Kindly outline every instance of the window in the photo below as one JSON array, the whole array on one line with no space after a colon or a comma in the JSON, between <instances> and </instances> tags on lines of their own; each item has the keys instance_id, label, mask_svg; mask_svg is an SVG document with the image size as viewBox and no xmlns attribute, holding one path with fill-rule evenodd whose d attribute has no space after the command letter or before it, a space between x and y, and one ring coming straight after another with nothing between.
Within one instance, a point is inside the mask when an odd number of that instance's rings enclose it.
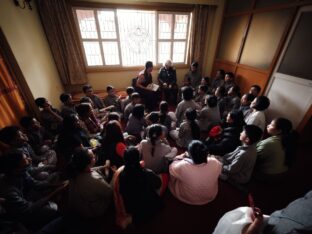
<instances>
[{"instance_id":1,"label":"window","mask_svg":"<svg viewBox=\"0 0 312 234\"><path fill-rule=\"evenodd\" d=\"M172 59L174 63L187 64L187 45L189 40L190 13L186 12L164 12L148 10L105 9L89 9L75 8L74 12L79 31L86 62L88 67L100 67L115 66L119 67L142 66L148 60L160 64L168 59Z\"/></svg>"}]
</instances>

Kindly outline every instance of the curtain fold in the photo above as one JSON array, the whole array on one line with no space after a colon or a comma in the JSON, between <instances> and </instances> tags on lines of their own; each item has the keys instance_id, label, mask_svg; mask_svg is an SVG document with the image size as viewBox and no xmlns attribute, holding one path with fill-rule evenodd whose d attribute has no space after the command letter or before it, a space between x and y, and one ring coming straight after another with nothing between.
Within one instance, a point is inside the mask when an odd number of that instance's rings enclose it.
<instances>
[{"instance_id":1,"label":"curtain fold","mask_svg":"<svg viewBox=\"0 0 312 234\"><path fill-rule=\"evenodd\" d=\"M209 6L207 5L195 5L194 9L192 13L192 24L190 38L190 45L189 58L191 63L195 61L199 62L199 71L202 72L202 67L204 63L204 54L206 41L207 28L208 22Z\"/></svg>"},{"instance_id":2,"label":"curtain fold","mask_svg":"<svg viewBox=\"0 0 312 234\"><path fill-rule=\"evenodd\" d=\"M77 90L81 91L81 86L87 82L86 74L86 70L82 53L71 10L67 0L37 0L36 2L41 21L47 37L55 62L62 82L66 91L68 92L77 91Z\"/></svg>"},{"instance_id":3,"label":"curtain fold","mask_svg":"<svg viewBox=\"0 0 312 234\"><path fill-rule=\"evenodd\" d=\"M19 125L19 119L27 114L26 108L22 98L18 91L18 89L16 85L13 81L9 72L4 62L3 58L0 57L0 114L0 128L11 125Z\"/></svg>"}]
</instances>

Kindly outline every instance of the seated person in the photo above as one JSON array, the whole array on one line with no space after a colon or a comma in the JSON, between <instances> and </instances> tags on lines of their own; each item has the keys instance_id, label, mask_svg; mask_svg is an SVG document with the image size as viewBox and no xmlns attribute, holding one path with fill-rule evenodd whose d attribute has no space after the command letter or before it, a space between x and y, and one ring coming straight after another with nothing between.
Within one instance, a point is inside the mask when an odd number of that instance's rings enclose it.
<instances>
[{"instance_id":1,"label":"seated person","mask_svg":"<svg viewBox=\"0 0 312 234\"><path fill-rule=\"evenodd\" d=\"M28 170L31 175L37 179L43 180L47 178L52 170L55 169L55 165L57 161L56 154L54 151L48 151L39 155L36 154L33 149L28 143L28 139L27 135L20 131L20 128L16 126L9 126L4 128L0 132L0 140L9 146L8 151L12 151L19 150L21 151L30 158L31 158L35 166L28 167ZM36 167L39 163L43 165L39 167Z\"/></svg>"},{"instance_id":2,"label":"seated person","mask_svg":"<svg viewBox=\"0 0 312 234\"><path fill-rule=\"evenodd\" d=\"M185 118L185 113L186 109L191 108L196 109L200 109L200 107L193 99L193 89L190 87L183 87L182 90L182 97L183 99L178 105L175 112L177 120L177 126L178 128Z\"/></svg>"},{"instance_id":3,"label":"seated person","mask_svg":"<svg viewBox=\"0 0 312 234\"><path fill-rule=\"evenodd\" d=\"M75 150L71 161L68 168L68 172L70 176L69 185L68 204L69 208L69 212L84 218L91 218L98 217L106 213L111 203L112 197L112 190L108 182L106 177L105 172L106 167L104 166L94 168L95 162L95 155L89 150L83 148Z\"/></svg>"},{"instance_id":4,"label":"seated person","mask_svg":"<svg viewBox=\"0 0 312 234\"><path fill-rule=\"evenodd\" d=\"M221 69L220 68L217 72L215 77L212 82L211 87L211 93L214 94L217 88L223 86L224 84L225 71Z\"/></svg>"},{"instance_id":5,"label":"seated person","mask_svg":"<svg viewBox=\"0 0 312 234\"><path fill-rule=\"evenodd\" d=\"M240 136L240 139L242 143L242 146L238 146L233 152L227 154L222 157L217 157L223 164L222 168L222 172L220 178L224 180L228 180L236 184L245 184L250 180L256 160L257 156L256 147L257 142L261 139L263 131L258 127L254 125L246 125Z\"/></svg>"},{"instance_id":6,"label":"seated person","mask_svg":"<svg viewBox=\"0 0 312 234\"><path fill-rule=\"evenodd\" d=\"M204 107L206 99L208 96L207 94L208 90L208 86L204 85L200 85L198 89L197 94L195 98L195 102L199 104L200 108Z\"/></svg>"},{"instance_id":7,"label":"seated person","mask_svg":"<svg viewBox=\"0 0 312 234\"><path fill-rule=\"evenodd\" d=\"M241 97L240 91L240 87L236 85L232 86L231 86L228 91L228 97L227 95L228 100L227 102L226 111L229 112L233 110L238 110L240 106L240 95Z\"/></svg>"},{"instance_id":8,"label":"seated person","mask_svg":"<svg viewBox=\"0 0 312 234\"><path fill-rule=\"evenodd\" d=\"M144 106L141 104L136 104L134 108L133 109L132 114L130 114L130 116L126 126L125 131L126 132L130 135L132 135L141 140L142 137L144 133L144 129L147 125L146 121L144 117Z\"/></svg>"},{"instance_id":9,"label":"seated person","mask_svg":"<svg viewBox=\"0 0 312 234\"><path fill-rule=\"evenodd\" d=\"M243 112L244 117L249 113L250 109L251 102L255 99L255 96L249 93L247 93L243 95L241 99L241 104L239 108L239 110Z\"/></svg>"},{"instance_id":10,"label":"seated person","mask_svg":"<svg viewBox=\"0 0 312 234\"><path fill-rule=\"evenodd\" d=\"M261 141L257 144L257 159L255 167L255 173L257 178L263 180L269 180L269 179L285 173L291 165L293 161L295 155L296 143L296 135L292 128L292 123L288 119L282 118L275 118L267 127L267 131L270 136L266 139Z\"/></svg>"},{"instance_id":11,"label":"seated person","mask_svg":"<svg viewBox=\"0 0 312 234\"><path fill-rule=\"evenodd\" d=\"M212 201L216 196L218 192L218 178L221 172L221 163L213 157L208 157L205 145L201 141L193 140L188 147L188 151L183 154L176 156L169 168L170 175L169 188L172 194L181 201L193 205L202 205Z\"/></svg>"},{"instance_id":12,"label":"seated person","mask_svg":"<svg viewBox=\"0 0 312 234\"><path fill-rule=\"evenodd\" d=\"M265 114L264 111L268 108L270 104L270 99L265 96L257 96L252 102L250 106L251 110L245 117L244 119L247 125L248 124L252 124L257 126L261 128L263 132L265 130L266 120Z\"/></svg>"},{"instance_id":13,"label":"seated person","mask_svg":"<svg viewBox=\"0 0 312 234\"><path fill-rule=\"evenodd\" d=\"M161 101L159 107L159 123L166 127L169 133L173 127L175 128L175 121L170 117L169 112L169 106L167 102L165 101ZM171 112L174 116L175 116L173 112Z\"/></svg>"},{"instance_id":14,"label":"seated person","mask_svg":"<svg viewBox=\"0 0 312 234\"><path fill-rule=\"evenodd\" d=\"M127 105L124 110L124 114L123 116L126 121L128 121L129 117L132 112L135 105L140 103L141 101L141 99L139 93L135 92L131 94L131 102L128 104Z\"/></svg>"},{"instance_id":15,"label":"seated person","mask_svg":"<svg viewBox=\"0 0 312 234\"><path fill-rule=\"evenodd\" d=\"M241 207L226 213L219 221L213 233L214 234L230 233L233 234L257 234L261 233L266 234L268 233L273 234L298 233L312 233L312 191L310 191L303 197L299 198L287 205L284 209L275 211L269 216L264 216L259 208Z\"/></svg>"},{"instance_id":16,"label":"seated person","mask_svg":"<svg viewBox=\"0 0 312 234\"><path fill-rule=\"evenodd\" d=\"M107 92L107 96L105 97L103 102L106 107L110 106L114 106L113 109L113 111L121 113L121 97L116 95L116 91L114 87L109 85L106 89Z\"/></svg>"},{"instance_id":17,"label":"seated person","mask_svg":"<svg viewBox=\"0 0 312 234\"><path fill-rule=\"evenodd\" d=\"M77 114L77 113L75 109L75 105L72 99L72 98L71 94L65 93L63 93L60 95L60 99L63 104L61 108L61 113L62 117L66 116L67 115L73 114Z\"/></svg>"},{"instance_id":18,"label":"seated person","mask_svg":"<svg viewBox=\"0 0 312 234\"><path fill-rule=\"evenodd\" d=\"M190 86L195 90L200 85L202 76L201 75L198 68L199 66L198 62L193 62L190 67L189 71L184 77L184 86Z\"/></svg>"},{"instance_id":19,"label":"seated person","mask_svg":"<svg viewBox=\"0 0 312 234\"><path fill-rule=\"evenodd\" d=\"M99 133L102 129L102 126L100 122L92 111L91 105L86 103L81 103L83 104L79 104L76 109L80 119L83 126L88 132L90 134L95 134Z\"/></svg>"},{"instance_id":20,"label":"seated person","mask_svg":"<svg viewBox=\"0 0 312 234\"><path fill-rule=\"evenodd\" d=\"M93 89L91 85L84 85L83 87L83 91L86 97L89 97L92 101L94 105L94 108L100 110L104 108L105 107L103 102L102 99L93 93Z\"/></svg>"},{"instance_id":21,"label":"seated person","mask_svg":"<svg viewBox=\"0 0 312 234\"><path fill-rule=\"evenodd\" d=\"M165 100L170 103L172 103L175 105L177 104L177 100L178 88L177 83L176 70L171 60L167 60L164 64L160 69L158 75L158 82L162 91L163 91Z\"/></svg>"},{"instance_id":22,"label":"seated person","mask_svg":"<svg viewBox=\"0 0 312 234\"><path fill-rule=\"evenodd\" d=\"M162 185L162 182L159 176L158 176L152 171L148 169L143 168L140 164L140 154L136 147L130 147L126 149L124 154L125 166L120 168L116 173L118 177L119 192L121 195L126 212L132 216L134 223L138 223L143 222L155 215L159 211L162 206L162 201L158 192Z\"/></svg>"},{"instance_id":23,"label":"seated person","mask_svg":"<svg viewBox=\"0 0 312 234\"><path fill-rule=\"evenodd\" d=\"M158 99L158 95L157 90L153 90L148 87L153 84L152 76L153 64L151 61L147 61L145 65L145 69L140 72L137 79L135 88L136 90L140 95L148 111L153 111L156 107Z\"/></svg>"},{"instance_id":24,"label":"seated person","mask_svg":"<svg viewBox=\"0 0 312 234\"><path fill-rule=\"evenodd\" d=\"M168 167L169 161L175 157L177 153L177 149L174 147L170 147L166 139L166 135L164 130L162 126L158 124L151 124L148 133L148 138L141 141L138 148L142 156L142 160L144 161L144 167L153 170L157 175L164 172L168 172Z\"/></svg>"},{"instance_id":25,"label":"seated person","mask_svg":"<svg viewBox=\"0 0 312 234\"><path fill-rule=\"evenodd\" d=\"M131 97L132 93L136 92L135 91L133 87L131 86L130 86L126 88L127 97L121 100L121 109L123 113L125 108L131 101Z\"/></svg>"},{"instance_id":26,"label":"seated person","mask_svg":"<svg viewBox=\"0 0 312 234\"><path fill-rule=\"evenodd\" d=\"M58 110L52 107L52 106L46 98L40 97L36 99L35 98L35 102L38 107L39 107L40 111L40 116L41 122L42 124L49 133L55 136L59 133L60 128L63 118L62 120L61 114Z\"/></svg>"},{"instance_id":27,"label":"seated person","mask_svg":"<svg viewBox=\"0 0 312 234\"><path fill-rule=\"evenodd\" d=\"M199 113L199 124L201 131L207 131L212 125L219 124L221 120L220 116L220 112L218 107L217 104L217 97L213 96L208 96L210 97L207 97L205 105Z\"/></svg>"},{"instance_id":28,"label":"seated person","mask_svg":"<svg viewBox=\"0 0 312 234\"><path fill-rule=\"evenodd\" d=\"M28 142L31 146L37 155L40 155L45 153L49 150L50 150L53 145L53 139L52 135L49 135L41 125L39 121L35 118L27 116L21 118L20 123L20 124L23 128L25 133L26 133L28 140Z\"/></svg>"},{"instance_id":29,"label":"seated person","mask_svg":"<svg viewBox=\"0 0 312 234\"><path fill-rule=\"evenodd\" d=\"M249 93L255 96L255 97L259 96L261 91L261 87L258 85L252 85L250 88Z\"/></svg>"},{"instance_id":30,"label":"seated person","mask_svg":"<svg viewBox=\"0 0 312 234\"><path fill-rule=\"evenodd\" d=\"M1 180L1 185L0 196L6 200L3 205L6 211L6 216L15 221L20 222L28 228L35 231L42 227L59 216L58 208L56 204L50 201L66 187L66 184L54 185L44 182L37 181L27 172L27 168L31 165L31 159L22 152L17 150L18 151L13 151L1 157L1 173L4 173L4 176ZM31 197L30 193L44 189L46 189L58 186L55 190L44 196Z\"/></svg>"},{"instance_id":31,"label":"seated person","mask_svg":"<svg viewBox=\"0 0 312 234\"><path fill-rule=\"evenodd\" d=\"M226 121L227 122L222 125L222 130L220 136L216 137L211 137L207 138L205 143L207 147L210 154L214 154L222 156L227 153L231 152L237 148L240 144L240 134L243 128L243 117L241 112L237 111L231 111L227 116Z\"/></svg>"},{"instance_id":32,"label":"seated person","mask_svg":"<svg viewBox=\"0 0 312 234\"><path fill-rule=\"evenodd\" d=\"M225 87L227 93L229 91L230 87L235 86L236 84L234 80L235 77L233 73L232 72L229 72L225 73L224 83L224 87Z\"/></svg>"}]
</instances>

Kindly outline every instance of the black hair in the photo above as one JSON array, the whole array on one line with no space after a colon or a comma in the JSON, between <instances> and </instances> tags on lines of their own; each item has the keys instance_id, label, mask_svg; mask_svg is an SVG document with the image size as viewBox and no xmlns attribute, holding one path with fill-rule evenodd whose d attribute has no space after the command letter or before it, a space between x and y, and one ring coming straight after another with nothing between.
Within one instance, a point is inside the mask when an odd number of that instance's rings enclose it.
<instances>
[{"instance_id":1,"label":"black hair","mask_svg":"<svg viewBox=\"0 0 312 234\"><path fill-rule=\"evenodd\" d=\"M76 108L76 110L79 116L82 117L86 117L86 116L90 111L92 109L90 105L91 104L86 103L83 103L79 104Z\"/></svg>"},{"instance_id":2,"label":"black hair","mask_svg":"<svg viewBox=\"0 0 312 234\"><path fill-rule=\"evenodd\" d=\"M246 95L246 100L251 103L255 98L255 96L253 94L247 93L243 95Z\"/></svg>"},{"instance_id":3,"label":"black hair","mask_svg":"<svg viewBox=\"0 0 312 234\"><path fill-rule=\"evenodd\" d=\"M109 85L106 87L106 91L108 92L114 88L113 86Z\"/></svg>"},{"instance_id":4,"label":"black hair","mask_svg":"<svg viewBox=\"0 0 312 234\"><path fill-rule=\"evenodd\" d=\"M159 107L159 123L165 125L166 125L165 123L167 116L167 114L169 110L169 106L167 102L165 101L161 101ZM168 130L170 130L169 128ZM170 122L171 124L171 121Z\"/></svg>"},{"instance_id":5,"label":"black hair","mask_svg":"<svg viewBox=\"0 0 312 234\"><path fill-rule=\"evenodd\" d=\"M199 64L198 62L193 62L191 65L191 67L195 67L198 68Z\"/></svg>"},{"instance_id":6,"label":"black hair","mask_svg":"<svg viewBox=\"0 0 312 234\"><path fill-rule=\"evenodd\" d=\"M33 117L27 116L25 116L21 118L19 122L21 126L25 129L29 129L27 128L31 127L33 121Z\"/></svg>"},{"instance_id":7,"label":"black hair","mask_svg":"<svg viewBox=\"0 0 312 234\"><path fill-rule=\"evenodd\" d=\"M234 85L230 87L229 90L232 88L232 90L239 98L241 96L240 87L238 85Z\"/></svg>"},{"instance_id":8,"label":"black hair","mask_svg":"<svg viewBox=\"0 0 312 234\"><path fill-rule=\"evenodd\" d=\"M137 98L140 98L140 94L136 92L135 92L131 94L131 99L132 101Z\"/></svg>"},{"instance_id":9,"label":"black hair","mask_svg":"<svg viewBox=\"0 0 312 234\"><path fill-rule=\"evenodd\" d=\"M259 94L261 91L261 87L258 85L252 85L251 88L255 88Z\"/></svg>"},{"instance_id":10,"label":"black hair","mask_svg":"<svg viewBox=\"0 0 312 234\"><path fill-rule=\"evenodd\" d=\"M154 111L150 113L147 117L148 120L154 124L159 122L159 113L155 111Z\"/></svg>"},{"instance_id":11,"label":"black hair","mask_svg":"<svg viewBox=\"0 0 312 234\"><path fill-rule=\"evenodd\" d=\"M13 140L17 137L18 131L20 131L20 128L17 126L7 126L0 130L0 141L1 141L6 144L10 145Z\"/></svg>"},{"instance_id":12,"label":"black hair","mask_svg":"<svg viewBox=\"0 0 312 234\"><path fill-rule=\"evenodd\" d=\"M234 73L232 72L227 72L226 71L225 76L227 75L232 79L234 79Z\"/></svg>"},{"instance_id":13,"label":"black hair","mask_svg":"<svg viewBox=\"0 0 312 234\"><path fill-rule=\"evenodd\" d=\"M207 93L208 89L208 86L206 85L201 85L200 84L199 89L205 93Z\"/></svg>"},{"instance_id":14,"label":"black hair","mask_svg":"<svg viewBox=\"0 0 312 234\"><path fill-rule=\"evenodd\" d=\"M276 129L280 130L280 134L282 142L282 146L283 146L285 153L285 163L287 166L291 166L293 164L294 160L295 153L297 148L298 138L299 134L295 131L293 129L291 121L285 118L280 117L273 120L275 123Z\"/></svg>"},{"instance_id":15,"label":"black hair","mask_svg":"<svg viewBox=\"0 0 312 234\"><path fill-rule=\"evenodd\" d=\"M185 101L189 101L189 100L193 99L193 91L192 87L186 86L187 87L183 87L182 90L182 94L183 98Z\"/></svg>"},{"instance_id":16,"label":"black hair","mask_svg":"<svg viewBox=\"0 0 312 234\"><path fill-rule=\"evenodd\" d=\"M39 107L43 108L45 103L47 102L47 99L43 97L40 97L35 99L35 104Z\"/></svg>"},{"instance_id":17,"label":"black hair","mask_svg":"<svg viewBox=\"0 0 312 234\"><path fill-rule=\"evenodd\" d=\"M254 107L254 109L256 109L258 111L262 111L268 108L270 104L270 101L268 97L264 96L259 96L257 97L256 98L256 103Z\"/></svg>"},{"instance_id":18,"label":"black hair","mask_svg":"<svg viewBox=\"0 0 312 234\"><path fill-rule=\"evenodd\" d=\"M246 135L249 139L249 145L251 145L257 142L261 139L263 132L258 126L254 125L246 125L244 126L244 130L246 134Z\"/></svg>"},{"instance_id":19,"label":"black hair","mask_svg":"<svg viewBox=\"0 0 312 234\"><path fill-rule=\"evenodd\" d=\"M223 69L220 69L216 71L219 72L222 77L224 78L225 74L225 71Z\"/></svg>"},{"instance_id":20,"label":"black hair","mask_svg":"<svg viewBox=\"0 0 312 234\"><path fill-rule=\"evenodd\" d=\"M116 112L110 112L107 117L107 121L116 120L116 121L120 121L120 114Z\"/></svg>"},{"instance_id":21,"label":"black hair","mask_svg":"<svg viewBox=\"0 0 312 234\"><path fill-rule=\"evenodd\" d=\"M216 107L218 103L217 97L215 96L209 96L207 99L207 103L210 108Z\"/></svg>"},{"instance_id":22,"label":"black hair","mask_svg":"<svg viewBox=\"0 0 312 234\"><path fill-rule=\"evenodd\" d=\"M126 92L129 96L133 93L134 93L135 90L134 89L132 86L130 86L126 88Z\"/></svg>"},{"instance_id":23,"label":"black hair","mask_svg":"<svg viewBox=\"0 0 312 234\"><path fill-rule=\"evenodd\" d=\"M162 114L166 114L169 110L169 106L167 102L165 101L161 101L160 104L159 108L160 110L161 115Z\"/></svg>"},{"instance_id":24,"label":"black hair","mask_svg":"<svg viewBox=\"0 0 312 234\"><path fill-rule=\"evenodd\" d=\"M135 147L134 146L130 146L125 150L124 154L124 158L125 166L124 171L135 176L136 172L142 170L140 163L140 154L139 150Z\"/></svg>"},{"instance_id":25,"label":"black hair","mask_svg":"<svg viewBox=\"0 0 312 234\"><path fill-rule=\"evenodd\" d=\"M161 125L157 124L153 124L149 129L148 135L149 133L149 138L152 144L152 148L151 151L152 157L154 156L155 146L156 142L162 134L163 133L163 129Z\"/></svg>"},{"instance_id":26,"label":"black hair","mask_svg":"<svg viewBox=\"0 0 312 234\"><path fill-rule=\"evenodd\" d=\"M217 89L221 96L222 97L226 96L226 90L224 86L221 86L217 87Z\"/></svg>"},{"instance_id":27,"label":"black hair","mask_svg":"<svg viewBox=\"0 0 312 234\"><path fill-rule=\"evenodd\" d=\"M187 108L185 113L186 119L190 122L192 134L192 138L196 140L200 139L200 129L198 123L195 121L197 117L197 113L195 109L191 108Z\"/></svg>"},{"instance_id":28,"label":"black hair","mask_svg":"<svg viewBox=\"0 0 312 234\"><path fill-rule=\"evenodd\" d=\"M78 148L80 149L75 149L67 168L67 171L70 178L75 178L80 173L84 171L87 166L91 163L91 157L90 157L88 149L84 148Z\"/></svg>"},{"instance_id":29,"label":"black hair","mask_svg":"<svg viewBox=\"0 0 312 234\"><path fill-rule=\"evenodd\" d=\"M132 115L136 118L138 119L142 119L144 116L144 110L145 110L143 105L141 104L136 104L133 109L132 111Z\"/></svg>"},{"instance_id":30,"label":"black hair","mask_svg":"<svg viewBox=\"0 0 312 234\"><path fill-rule=\"evenodd\" d=\"M9 152L0 157L0 173L10 174L11 173L16 169L19 167L20 163L23 158L23 151L21 150L17 150L17 149Z\"/></svg>"},{"instance_id":31,"label":"black hair","mask_svg":"<svg viewBox=\"0 0 312 234\"><path fill-rule=\"evenodd\" d=\"M86 86L85 84L82 88L83 92L86 93L88 89L92 88L92 86L88 84Z\"/></svg>"},{"instance_id":32,"label":"black hair","mask_svg":"<svg viewBox=\"0 0 312 234\"><path fill-rule=\"evenodd\" d=\"M145 68L147 69L153 67L153 62L151 61L147 61L145 64Z\"/></svg>"},{"instance_id":33,"label":"black hair","mask_svg":"<svg viewBox=\"0 0 312 234\"><path fill-rule=\"evenodd\" d=\"M70 94L66 93L62 93L59 98L61 99L59 100L63 103L67 102L71 96Z\"/></svg>"},{"instance_id":34,"label":"black hair","mask_svg":"<svg viewBox=\"0 0 312 234\"><path fill-rule=\"evenodd\" d=\"M210 77L206 76L207 77L203 77L203 78L208 85L210 82Z\"/></svg>"},{"instance_id":35,"label":"black hair","mask_svg":"<svg viewBox=\"0 0 312 234\"><path fill-rule=\"evenodd\" d=\"M239 127L242 128L244 124L244 116L242 112L243 111L234 110L230 112L229 113L231 120L232 118L233 123L231 123L231 126Z\"/></svg>"},{"instance_id":36,"label":"black hair","mask_svg":"<svg viewBox=\"0 0 312 234\"><path fill-rule=\"evenodd\" d=\"M199 164L207 162L207 154L208 152L206 147L204 143L198 140L192 140L188 147L188 151L190 156L195 164Z\"/></svg>"}]
</instances>

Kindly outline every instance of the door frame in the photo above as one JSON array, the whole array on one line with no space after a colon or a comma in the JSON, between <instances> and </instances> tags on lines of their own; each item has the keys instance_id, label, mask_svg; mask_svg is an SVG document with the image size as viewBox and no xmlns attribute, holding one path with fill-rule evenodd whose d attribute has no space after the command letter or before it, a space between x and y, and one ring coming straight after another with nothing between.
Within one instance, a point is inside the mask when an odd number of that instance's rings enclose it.
<instances>
[{"instance_id":1,"label":"door frame","mask_svg":"<svg viewBox=\"0 0 312 234\"><path fill-rule=\"evenodd\" d=\"M300 17L303 12L311 11L312 13L312 5L308 5L310 6L303 6L298 10L295 18L293 22L290 30L278 59L270 78L267 86L265 91L265 95L267 96L272 87L278 69L285 54L288 47L290 41L297 27ZM312 103L311 103L309 108L308 106L307 111L302 119L299 123L296 129L298 132L302 132L305 126L308 122L312 115ZM287 79L293 77L288 75L284 74L282 76L286 78ZM299 78L298 77L295 79L299 79L303 80L305 79Z\"/></svg>"},{"instance_id":2,"label":"door frame","mask_svg":"<svg viewBox=\"0 0 312 234\"><path fill-rule=\"evenodd\" d=\"M34 98L31 91L21 70L13 53L5 36L1 27L0 28L0 53L5 62L8 69L13 80L17 86L19 92L22 97L25 104L25 107L29 115L30 115L38 119L39 117L39 110L34 101Z\"/></svg>"}]
</instances>

